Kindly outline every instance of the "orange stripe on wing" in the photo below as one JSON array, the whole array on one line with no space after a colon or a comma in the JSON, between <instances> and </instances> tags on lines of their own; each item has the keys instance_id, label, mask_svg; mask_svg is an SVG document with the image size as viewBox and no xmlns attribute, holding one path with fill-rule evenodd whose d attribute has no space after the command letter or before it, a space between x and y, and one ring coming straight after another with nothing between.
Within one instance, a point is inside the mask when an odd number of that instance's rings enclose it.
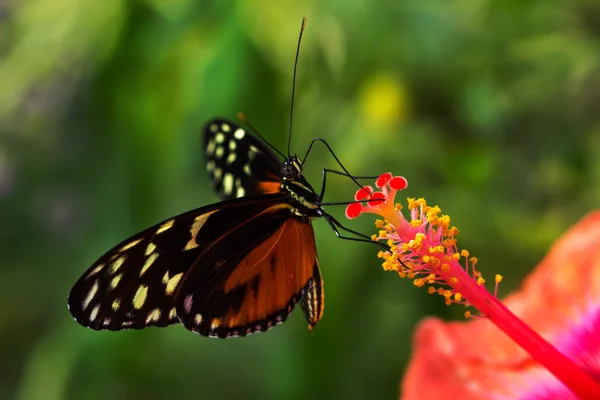
<instances>
[{"instance_id":1,"label":"orange stripe on wing","mask_svg":"<svg viewBox=\"0 0 600 400\"><path fill-rule=\"evenodd\" d=\"M222 319L222 323L231 329L260 323L278 314L287 315L292 310L286 310L291 301L298 298L313 275L313 270L316 254L313 229L310 224L294 219L289 219L272 235L249 253L239 264L225 282L224 291L227 293L245 285L244 296L241 307L237 310L229 309L230 313Z\"/></svg>"},{"instance_id":2,"label":"orange stripe on wing","mask_svg":"<svg viewBox=\"0 0 600 400\"><path fill-rule=\"evenodd\" d=\"M259 181L258 183L257 181L258 192L265 193L276 193L280 191L281 183L280 181Z\"/></svg>"}]
</instances>

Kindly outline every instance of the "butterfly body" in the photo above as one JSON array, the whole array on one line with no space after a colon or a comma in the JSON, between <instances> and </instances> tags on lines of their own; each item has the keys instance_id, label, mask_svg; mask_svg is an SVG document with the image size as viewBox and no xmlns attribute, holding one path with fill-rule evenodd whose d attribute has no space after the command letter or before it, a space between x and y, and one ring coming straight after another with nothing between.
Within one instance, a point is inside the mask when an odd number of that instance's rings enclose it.
<instances>
[{"instance_id":1,"label":"butterfly body","mask_svg":"<svg viewBox=\"0 0 600 400\"><path fill-rule=\"evenodd\" d=\"M259 331L265 331L285 320L300 301L310 329L318 323L323 313L323 286L311 220L324 214L319 196L302 175L302 162L295 156L290 156L282 163L265 145L238 126L226 120L216 119L208 124L204 131L204 148L207 159L207 169L212 185L223 201L188 212L162 222L135 235L112 248L89 268L74 286L69 296L69 308L76 321L85 326L98 330L140 329L150 326L164 326L180 322L186 328L203 336L220 337L244 336Z\"/></svg>"}]
</instances>

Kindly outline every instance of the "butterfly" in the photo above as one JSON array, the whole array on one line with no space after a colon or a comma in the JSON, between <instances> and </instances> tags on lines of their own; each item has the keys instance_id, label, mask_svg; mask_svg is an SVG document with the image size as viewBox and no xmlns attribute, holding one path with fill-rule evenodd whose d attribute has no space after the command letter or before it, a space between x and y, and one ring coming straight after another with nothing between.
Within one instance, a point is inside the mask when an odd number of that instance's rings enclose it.
<instances>
[{"instance_id":1,"label":"butterfly","mask_svg":"<svg viewBox=\"0 0 600 400\"><path fill-rule=\"evenodd\" d=\"M324 205L347 203L322 203L327 172L348 176L357 184L356 178L374 178L351 176L325 141L314 138L303 160L288 151L287 157L267 142L263 143L243 128L225 119L214 119L204 127L203 141L207 170L213 187L221 198L221 202L195 209L163 221L119 243L98 259L76 282L68 296L68 308L78 324L97 330L140 329L151 326L160 327L180 323L187 329L204 336L223 338L248 335L255 332L262 332L284 322L299 302L311 331L322 318L324 306L323 283L311 220L323 217L339 238L373 243L369 237L345 227L323 209ZM323 181L320 193L316 192L302 174L303 163L317 140L325 145L344 172L323 168ZM303 18L296 54L290 116L290 137L297 61L305 22ZM358 237L341 236L339 228ZM282 162L264 143L282 155Z\"/></svg>"},{"instance_id":2,"label":"butterfly","mask_svg":"<svg viewBox=\"0 0 600 400\"><path fill-rule=\"evenodd\" d=\"M324 303L323 282L318 260L311 220L325 215L320 197L302 175L302 161L294 155L281 162L268 147L240 126L223 119L217 119L208 123L204 131L204 147L207 158L207 169L213 186L224 201L193 210L163 221L119 243L96 261L73 286L68 299L69 310L76 321L82 325L97 330L137 329L181 323L186 328L201 335L222 338L245 335L266 330L285 321L299 301L311 330L323 316Z\"/></svg>"}]
</instances>

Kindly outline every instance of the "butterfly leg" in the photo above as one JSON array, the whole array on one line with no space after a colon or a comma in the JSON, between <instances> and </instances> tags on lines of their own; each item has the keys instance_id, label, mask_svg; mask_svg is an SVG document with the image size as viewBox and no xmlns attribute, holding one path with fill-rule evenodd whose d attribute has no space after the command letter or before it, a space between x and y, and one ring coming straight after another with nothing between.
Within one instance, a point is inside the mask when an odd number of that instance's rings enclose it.
<instances>
[{"instance_id":1,"label":"butterfly leg","mask_svg":"<svg viewBox=\"0 0 600 400\"><path fill-rule=\"evenodd\" d=\"M376 241L373 241L370 237L365 235L361 233L348 228L344 226L331 215L328 214L323 216L328 223L338 238L346 240L377 244L381 247L386 250L391 250L387 244ZM339 231L340 229L358 236L360 237L355 237L343 236Z\"/></svg>"},{"instance_id":2,"label":"butterfly leg","mask_svg":"<svg viewBox=\"0 0 600 400\"><path fill-rule=\"evenodd\" d=\"M361 242L365 242L377 244L381 248L386 251L391 251L390 247L386 244L378 241L374 241L369 237L361 233L345 227L338 221L333 217L327 214L324 218L332 228L337 237L341 239ZM360 236L357 238L342 236L339 231L338 228L345 231ZM406 268L409 267L401 260L397 260Z\"/></svg>"},{"instance_id":3,"label":"butterfly leg","mask_svg":"<svg viewBox=\"0 0 600 400\"><path fill-rule=\"evenodd\" d=\"M304 164L312 148L315 143L319 142L326 146L326 147L337 163L341 168L345 174L341 174L351 178L353 182L361 188L363 187L356 179L353 175L350 174L341 162L328 143L324 139L320 138L314 138L311 142L305 155L302 160L302 164Z\"/></svg>"},{"instance_id":4,"label":"butterfly leg","mask_svg":"<svg viewBox=\"0 0 600 400\"><path fill-rule=\"evenodd\" d=\"M343 176L348 177L354 180L359 179L375 179L378 177L376 176L352 176L340 171L326 168L322 170L322 183L320 195L320 199L323 199L324 193L325 195L326 185L326 181L327 173L335 174Z\"/></svg>"}]
</instances>

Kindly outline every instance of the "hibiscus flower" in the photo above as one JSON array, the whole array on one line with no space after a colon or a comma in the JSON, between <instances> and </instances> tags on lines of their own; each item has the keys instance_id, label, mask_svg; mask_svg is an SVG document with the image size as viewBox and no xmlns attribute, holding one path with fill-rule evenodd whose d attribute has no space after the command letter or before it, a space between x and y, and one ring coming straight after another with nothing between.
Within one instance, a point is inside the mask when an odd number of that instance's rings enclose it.
<instances>
[{"instance_id":1,"label":"hibiscus flower","mask_svg":"<svg viewBox=\"0 0 600 400\"><path fill-rule=\"evenodd\" d=\"M355 218L364 213L374 213L384 218L375 222L380 232L372 238L387 244L389 250L379 252L384 269L397 272L400 277L411 279L416 287L427 286L429 293L441 295L446 304L463 304L467 309L465 315L471 321L447 323L435 318L425 319L418 327L415 335L412 358L401 386L401 398L423 400L452 398L469 400L484 399L600 399L600 259L600 212L589 215L558 242L546 258L524 282L522 289L500 302L496 297L497 288L502 279L500 275L495 276L493 294L486 287L486 280L476 268L478 260L465 250L458 250L456 239L458 230L437 206L429 207L424 199L407 199L408 217L403 214L403 206L394 202L396 193L407 186L406 179L385 173L376 180L377 192L369 186L359 190L355 197L358 202L347 206L346 217Z\"/></svg>"}]
</instances>

